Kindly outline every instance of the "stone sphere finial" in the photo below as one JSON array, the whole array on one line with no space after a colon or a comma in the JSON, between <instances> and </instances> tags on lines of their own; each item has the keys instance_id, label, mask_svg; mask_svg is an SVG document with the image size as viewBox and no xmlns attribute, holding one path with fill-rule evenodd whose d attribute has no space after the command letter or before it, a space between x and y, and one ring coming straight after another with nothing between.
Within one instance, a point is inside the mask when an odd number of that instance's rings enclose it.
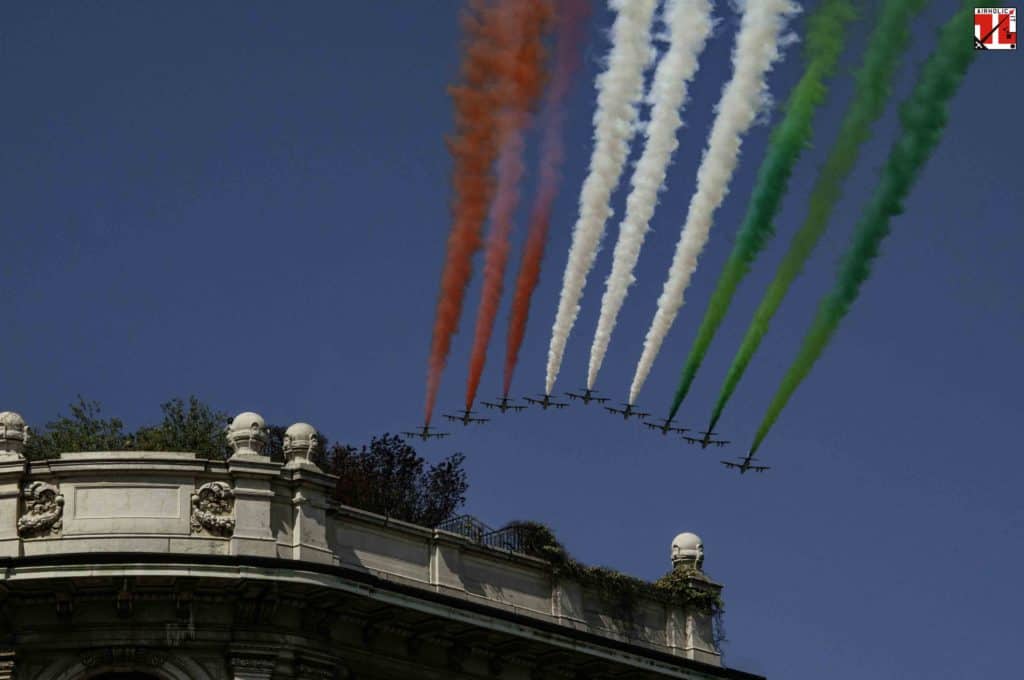
<instances>
[{"instance_id":1,"label":"stone sphere finial","mask_svg":"<svg viewBox=\"0 0 1024 680\"><path fill-rule=\"evenodd\" d=\"M263 417L253 412L243 412L235 417L231 424L227 428L227 439L234 451L234 455L257 455L264 456L268 438L267 429Z\"/></svg>"},{"instance_id":2,"label":"stone sphere finial","mask_svg":"<svg viewBox=\"0 0 1024 680\"><path fill-rule=\"evenodd\" d=\"M15 412L5 411L0 413L0 455L9 454L21 456L25 445L30 438L29 429L21 415Z\"/></svg>"},{"instance_id":3,"label":"stone sphere finial","mask_svg":"<svg viewBox=\"0 0 1024 680\"><path fill-rule=\"evenodd\" d=\"M671 547L671 557L673 568L684 567L691 567L701 570L704 557L704 549L702 540L698 535L688 532L678 534L673 540Z\"/></svg>"},{"instance_id":4,"label":"stone sphere finial","mask_svg":"<svg viewBox=\"0 0 1024 680\"><path fill-rule=\"evenodd\" d=\"M283 449L287 461L285 468L305 467L320 469L311 459L312 454L319 443L319 434L311 424L299 422L288 427L283 438Z\"/></svg>"}]
</instances>

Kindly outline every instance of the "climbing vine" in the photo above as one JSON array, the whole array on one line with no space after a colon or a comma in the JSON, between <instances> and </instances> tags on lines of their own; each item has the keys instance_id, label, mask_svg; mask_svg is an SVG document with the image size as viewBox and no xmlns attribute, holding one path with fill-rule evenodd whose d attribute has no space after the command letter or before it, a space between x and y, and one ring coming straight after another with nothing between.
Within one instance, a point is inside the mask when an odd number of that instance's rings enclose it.
<instances>
[{"instance_id":1,"label":"climbing vine","mask_svg":"<svg viewBox=\"0 0 1024 680\"><path fill-rule=\"evenodd\" d=\"M692 608L704 614L719 618L724 607L718 590L702 572L693 568L678 568L653 583L631 576L607 567L585 565L572 558L550 528L538 522L526 521L516 521L507 526L516 529L519 536L519 547L522 552L551 562L556 575L565 575L594 590L603 600L628 612L632 611L639 600L647 598L674 605Z\"/></svg>"}]
</instances>

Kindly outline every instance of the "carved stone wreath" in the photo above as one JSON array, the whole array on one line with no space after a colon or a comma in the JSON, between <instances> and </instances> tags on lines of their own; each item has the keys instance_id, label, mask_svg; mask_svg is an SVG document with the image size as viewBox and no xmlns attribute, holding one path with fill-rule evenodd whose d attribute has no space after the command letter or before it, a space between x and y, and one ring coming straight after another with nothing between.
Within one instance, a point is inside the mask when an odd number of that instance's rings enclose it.
<instances>
[{"instance_id":1,"label":"carved stone wreath","mask_svg":"<svg viewBox=\"0 0 1024 680\"><path fill-rule=\"evenodd\" d=\"M235 496L233 491L227 483L215 480L204 485L191 494L191 504L192 508L191 525L193 533L205 533L226 538L231 535L235 526L235 520L232 515L234 507Z\"/></svg>"},{"instance_id":2,"label":"carved stone wreath","mask_svg":"<svg viewBox=\"0 0 1024 680\"><path fill-rule=\"evenodd\" d=\"M57 486L43 481L35 481L28 484L22 491L23 513L17 522L18 532L21 537L28 538L59 534L62 527L62 517L64 501L63 495Z\"/></svg>"}]
</instances>

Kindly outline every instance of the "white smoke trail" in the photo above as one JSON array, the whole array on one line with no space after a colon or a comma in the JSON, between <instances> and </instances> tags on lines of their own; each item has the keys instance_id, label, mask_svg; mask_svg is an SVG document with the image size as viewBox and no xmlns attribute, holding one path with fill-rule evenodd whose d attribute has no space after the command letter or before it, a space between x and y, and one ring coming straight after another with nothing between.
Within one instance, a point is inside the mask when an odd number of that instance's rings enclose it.
<instances>
[{"instance_id":1,"label":"white smoke trail","mask_svg":"<svg viewBox=\"0 0 1024 680\"><path fill-rule=\"evenodd\" d=\"M594 145L588 174L583 185L580 198L580 214L575 225L555 322L549 348L545 392L550 394L558 374L568 337L578 314L580 301L587 276L593 264L606 222L612 213L609 203L610 197L620 178L634 132L638 104L643 96L643 72L652 59L651 27L657 0L609 0L609 5L617 14L611 33L612 46L606 70L597 77L598 94L594 122Z\"/></svg>"},{"instance_id":2,"label":"white smoke trail","mask_svg":"<svg viewBox=\"0 0 1024 680\"><path fill-rule=\"evenodd\" d=\"M733 52L733 76L725 87L717 108L717 113L697 176L697 188L691 200L685 222L652 324L646 335L644 346L630 390L629 402L634 403L649 373L662 344L684 300L684 293L697 264L697 259L708 238L714 213L728 192L728 186L738 161L742 137L753 123L768 99L765 76L775 62L781 58L781 48L785 42L782 34L787 21L801 9L791 0L749 0L741 5L743 13Z\"/></svg>"},{"instance_id":3,"label":"white smoke trail","mask_svg":"<svg viewBox=\"0 0 1024 680\"><path fill-rule=\"evenodd\" d=\"M591 350L587 382L588 389L593 387L604 359L619 312L624 302L629 288L635 280L633 273L657 203L657 195L664 185L667 169L678 144L676 135L683 122L680 114L686 99L688 84L698 69L698 59L703 50L712 26L711 0L667 0L661 17L670 41L668 49L657 65L648 98L652 105L650 120L646 129L646 144L632 176L632 187L614 251L612 267L601 303L601 310Z\"/></svg>"}]
</instances>

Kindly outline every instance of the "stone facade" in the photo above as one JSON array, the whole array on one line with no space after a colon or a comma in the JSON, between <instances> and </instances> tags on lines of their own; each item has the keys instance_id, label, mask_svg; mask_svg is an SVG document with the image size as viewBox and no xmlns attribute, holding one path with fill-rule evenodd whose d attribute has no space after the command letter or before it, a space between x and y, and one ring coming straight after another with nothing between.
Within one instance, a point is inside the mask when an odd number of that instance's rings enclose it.
<instances>
[{"instance_id":1,"label":"stone facade","mask_svg":"<svg viewBox=\"0 0 1024 680\"><path fill-rule=\"evenodd\" d=\"M403 523L335 503L329 496L335 481L307 459L316 441L315 429L302 423L289 429L285 442L287 462L279 465L264 455L266 440L263 419L247 412L234 420L229 437L236 453L226 461L198 459L193 453L126 451L63 454L59 459L28 462L20 454L27 432L9 413L0 417L0 679L84 680L115 672L168 680L464 678L756 678L721 666L707 615L653 601L639 603L629 620L616 618L598 594L570 580L556 578L547 563L525 555L489 548L460 535Z\"/></svg>"}]
</instances>

